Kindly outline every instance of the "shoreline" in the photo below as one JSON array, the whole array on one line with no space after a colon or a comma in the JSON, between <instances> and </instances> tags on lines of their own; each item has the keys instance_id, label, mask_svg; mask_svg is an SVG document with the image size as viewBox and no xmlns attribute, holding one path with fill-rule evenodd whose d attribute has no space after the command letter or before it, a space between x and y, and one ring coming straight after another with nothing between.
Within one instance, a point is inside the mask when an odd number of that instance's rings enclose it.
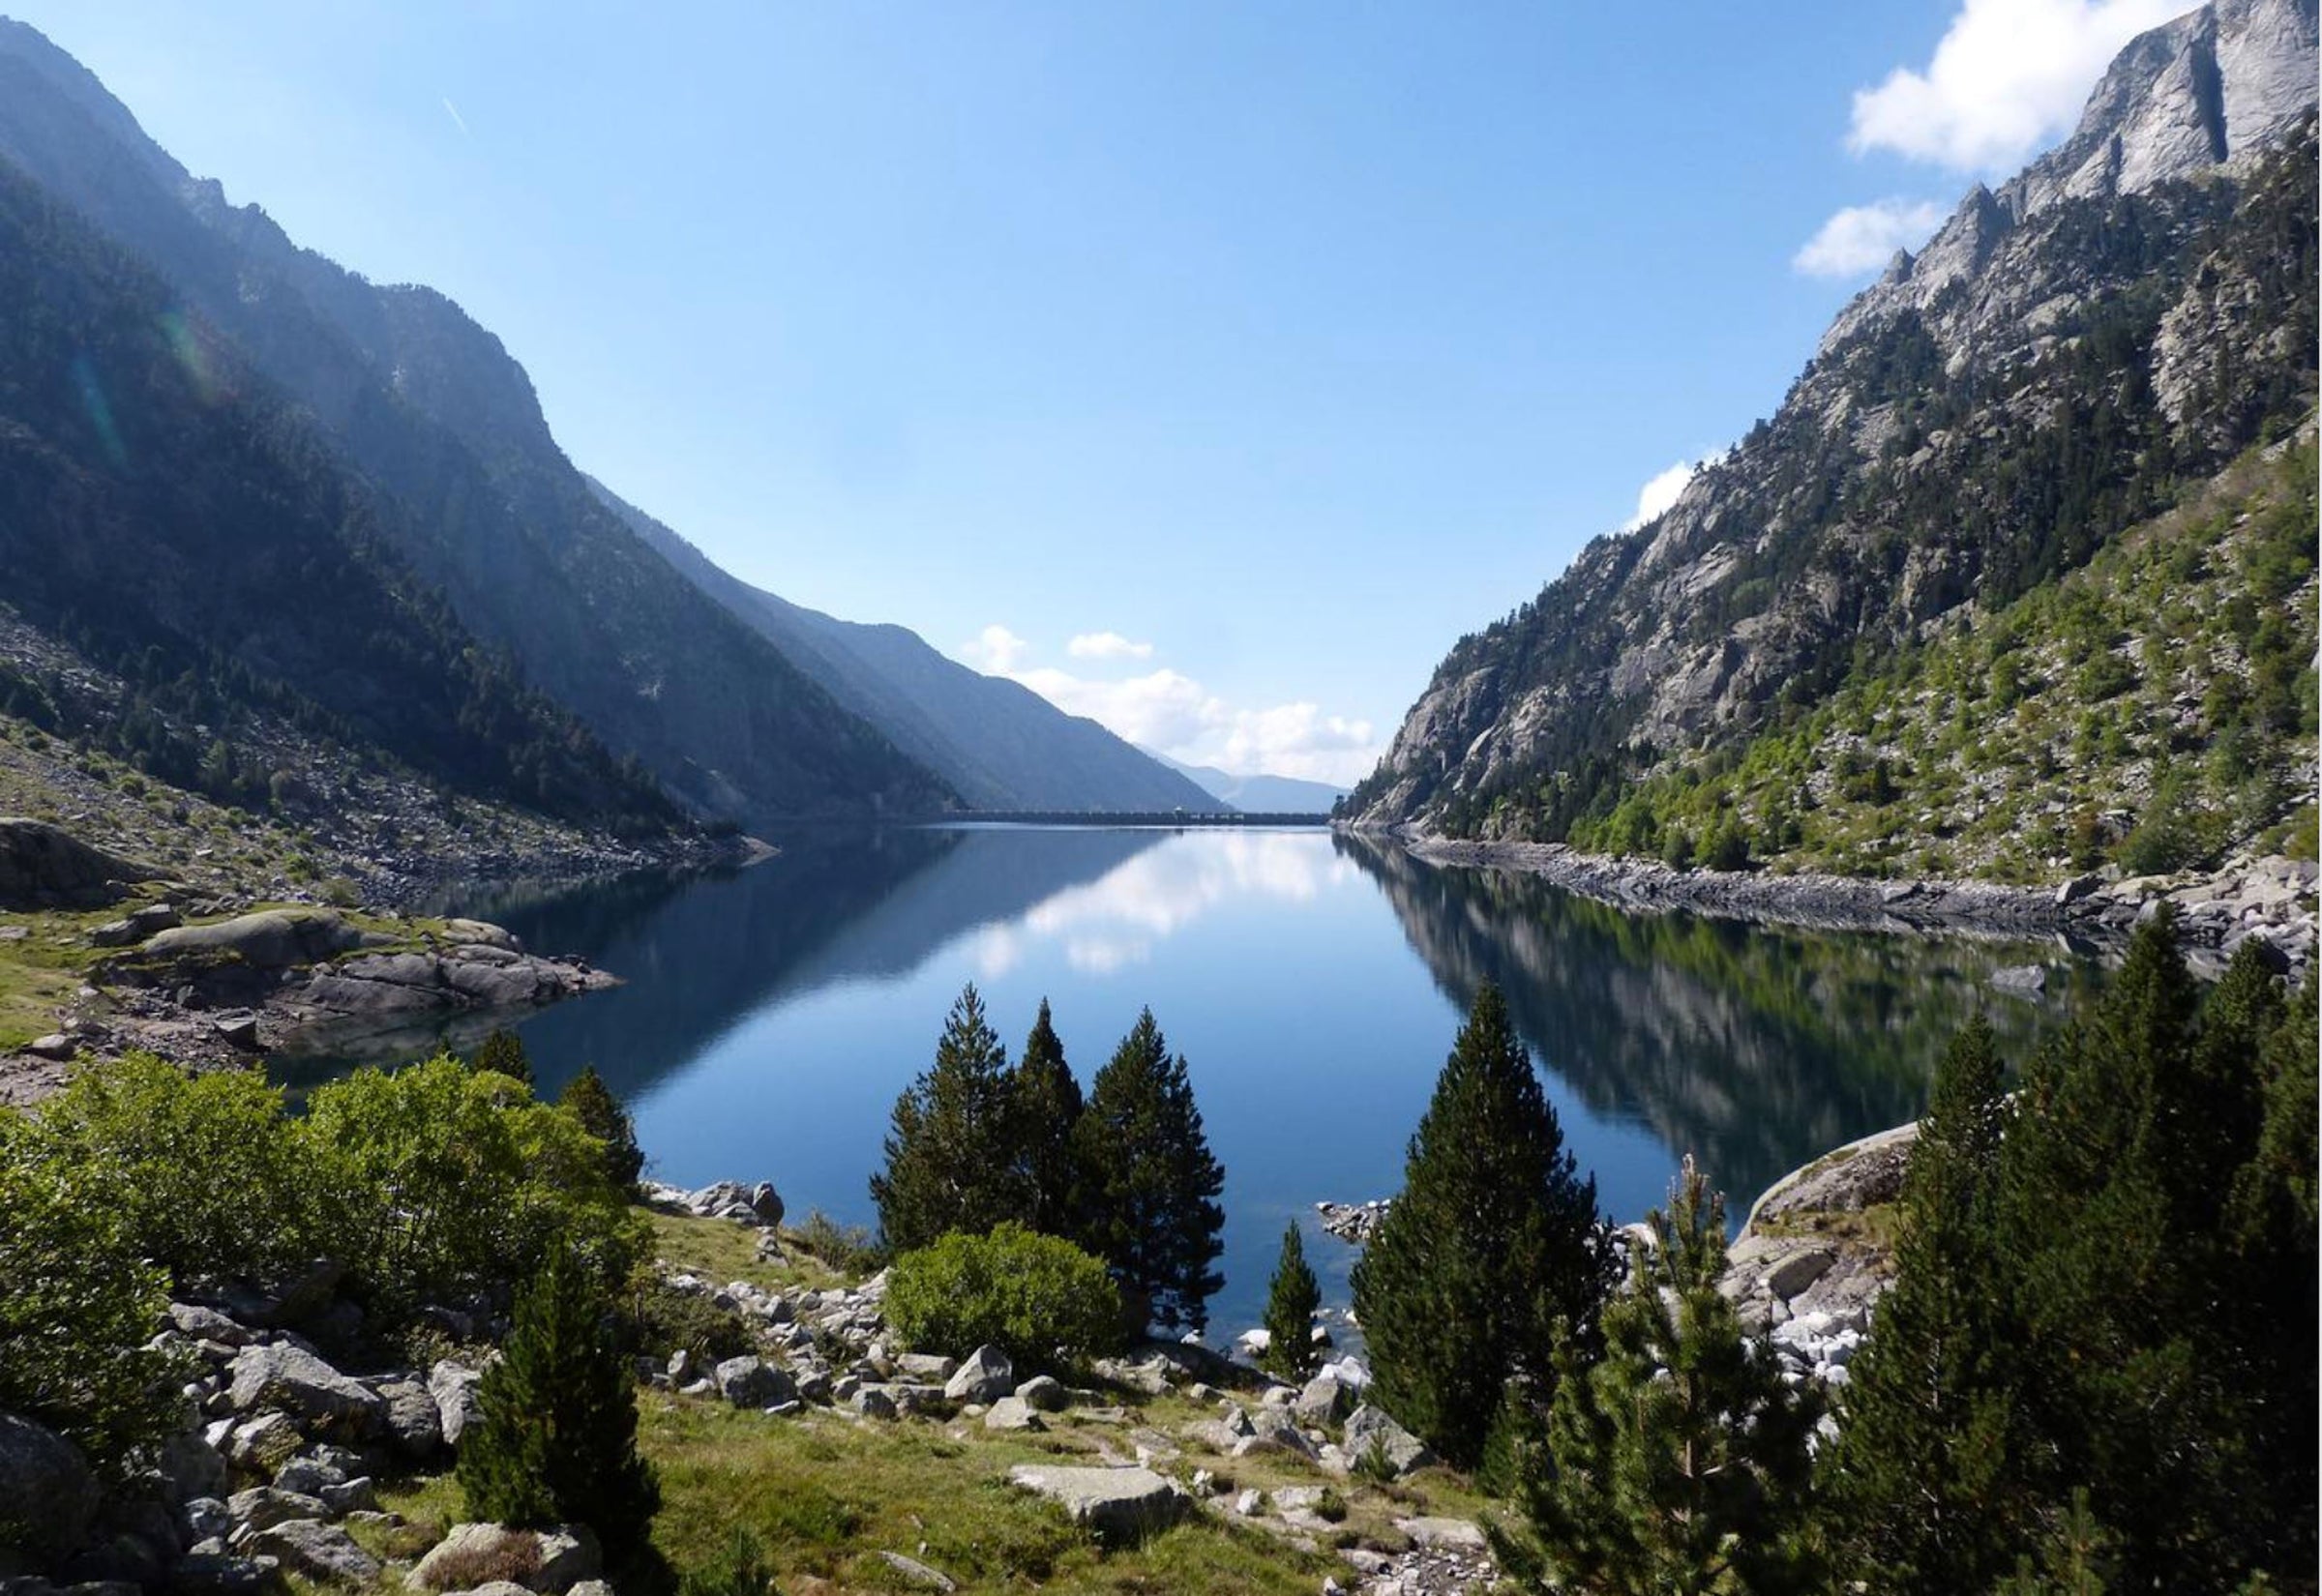
<instances>
[{"instance_id":1,"label":"shoreline","mask_svg":"<svg viewBox=\"0 0 2322 1596\"><path fill-rule=\"evenodd\" d=\"M2112 952L2165 901L2177 907L2179 940L2198 973L2215 976L2247 938L2260 939L2277 968L2294 978L2312 962L2316 942L2316 863L2277 857L2240 860L2218 871L2112 879L2090 873L2045 889L1972 880L1916 879L1880 880L1815 872L1681 871L1659 862L1583 853L1564 844L1450 839L1412 827L1358 827L1337 822L1333 834L1396 845L1428 864L1523 872L1620 909L1638 912L1688 912L1759 924L1850 932L1960 936L2025 941L2060 938L2075 953Z\"/></svg>"}]
</instances>

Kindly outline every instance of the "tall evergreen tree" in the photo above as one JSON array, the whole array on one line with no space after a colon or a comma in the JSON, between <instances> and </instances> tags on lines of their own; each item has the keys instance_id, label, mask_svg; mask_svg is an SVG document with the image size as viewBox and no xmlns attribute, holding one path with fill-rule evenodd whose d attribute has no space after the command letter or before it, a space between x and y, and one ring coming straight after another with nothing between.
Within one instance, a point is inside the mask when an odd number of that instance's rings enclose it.
<instances>
[{"instance_id":1,"label":"tall evergreen tree","mask_svg":"<svg viewBox=\"0 0 2322 1596\"><path fill-rule=\"evenodd\" d=\"M1874 1334L1851 1365L1841 1400L1842 1429L1824 1461L1847 1555L1879 1589L1930 1596L1983 1589L2011 1569L2025 1530L2022 1424L1996 1225L1998 1163L2005 1111L2003 1068L1989 1025L1979 1016L1954 1039L1938 1069L1927 1112L1919 1125L1901 1197L1895 1285L1879 1302Z\"/></svg>"},{"instance_id":2,"label":"tall evergreen tree","mask_svg":"<svg viewBox=\"0 0 2322 1596\"><path fill-rule=\"evenodd\" d=\"M1597 1208L1594 1179L1581 1177L1498 989L1487 983L1478 992L1409 1149L1404 1186L1353 1271L1354 1305L1374 1360L1373 1399L1455 1464L1474 1465L1507 1379L1525 1380L1545 1400L1553 1374L1554 1325L1561 1319L1591 1344L1599 1308L1620 1269L1619 1256Z\"/></svg>"},{"instance_id":3,"label":"tall evergreen tree","mask_svg":"<svg viewBox=\"0 0 2322 1596\"><path fill-rule=\"evenodd\" d=\"M969 983L950 1009L933 1062L897 1100L884 1148L886 1164L869 1182L886 1243L898 1253L922 1247L953 1231L982 1234L1003 1220L1022 1219L1027 1199L1014 1156L1016 1135L1015 1101L1003 1045L989 1023L979 994Z\"/></svg>"},{"instance_id":4,"label":"tall evergreen tree","mask_svg":"<svg viewBox=\"0 0 2322 1596\"><path fill-rule=\"evenodd\" d=\"M609 1089L592 1064L587 1066L565 1086L558 1099L558 1105L571 1110L589 1134L605 1144L607 1177L618 1188L634 1187L641 1175L645 1158L637 1140L632 1116Z\"/></svg>"},{"instance_id":5,"label":"tall evergreen tree","mask_svg":"<svg viewBox=\"0 0 2322 1596\"><path fill-rule=\"evenodd\" d=\"M1520 1494L1532 1532L1531 1544L1502 1540L1510 1570L1536 1589L1646 1596L1690 1593L1746 1596L1813 1588L1818 1568L1808 1549L1811 1470L1808 1442L1818 1412L1814 1399L1785 1386L1771 1351L1744 1339L1735 1308L1717 1289L1726 1262L1724 1205L1687 1159L1668 1212L1651 1215L1656 1245L1634 1247L1629 1284L1602 1310L1603 1356L1585 1368L1568 1338L1562 1345L1545 1448L1533 1452Z\"/></svg>"},{"instance_id":6,"label":"tall evergreen tree","mask_svg":"<svg viewBox=\"0 0 2322 1596\"><path fill-rule=\"evenodd\" d=\"M1131 1305L1148 1308L1149 1320L1169 1328L1206 1326L1206 1300L1224 1282L1211 1267L1221 1252L1223 1169L1210 1153L1183 1057L1172 1055L1148 1008L1095 1078L1078 1130L1079 1155L1089 1177L1091 1198L1084 1244L1104 1259Z\"/></svg>"},{"instance_id":7,"label":"tall evergreen tree","mask_svg":"<svg viewBox=\"0 0 2322 1596\"><path fill-rule=\"evenodd\" d=\"M1085 1183L1074 1134L1084 1109L1084 1097L1065 1058L1062 1044L1053 1026L1049 1002L1044 997L1013 1077L1020 1163L1028 1195L1024 1220L1029 1228L1070 1238L1077 1227Z\"/></svg>"},{"instance_id":8,"label":"tall evergreen tree","mask_svg":"<svg viewBox=\"0 0 2322 1596\"><path fill-rule=\"evenodd\" d=\"M1319 1283L1305 1257L1300 1228L1295 1219L1287 1226L1263 1321L1268 1340L1262 1365L1284 1379L1303 1380L1313 1375L1321 1360L1313 1339L1313 1318L1321 1304Z\"/></svg>"},{"instance_id":9,"label":"tall evergreen tree","mask_svg":"<svg viewBox=\"0 0 2322 1596\"><path fill-rule=\"evenodd\" d=\"M471 1062L476 1070L508 1076L528 1085L533 1084L534 1077L525 1047L520 1037L509 1028L494 1026L482 1041Z\"/></svg>"},{"instance_id":10,"label":"tall evergreen tree","mask_svg":"<svg viewBox=\"0 0 2322 1596\"><path fill-rule=\"evenodd\" d=\"M470 1518L534 1528L580 1522L593 1529L616 1559L642 1551L660 1494L651 1468L636 1450L637 1415L633 1368L620 1344L601 1278L580 1259L560 1253L521 1291L503 1357L488 1369L478 1394L481 1419L461 1444L456 1471Z\"/></svg>"}]
</instances>

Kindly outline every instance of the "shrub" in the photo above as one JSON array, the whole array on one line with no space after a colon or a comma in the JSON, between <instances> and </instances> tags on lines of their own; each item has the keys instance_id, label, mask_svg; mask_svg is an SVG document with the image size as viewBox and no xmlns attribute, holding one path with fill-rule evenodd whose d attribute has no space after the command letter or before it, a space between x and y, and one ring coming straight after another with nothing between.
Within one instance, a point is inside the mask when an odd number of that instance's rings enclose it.
<instances>
[{"instance_id":1,"label":"shrub","mask_svg":"<svg viewBox=\"0 0 2322 1596\"><path fill-rule=\"evenodd\" d=\"M316 1182L295 1145L282 1112L282 1095L254 1073L230 1071L193 1075L151 1054L135 1053L80 1071L42 1113L38 1134L53 1159L74 1170L74 1181L106 1205L142 1256L161 1266L180 1287L204 1280L270 1276L312 1259L323 1248Z\"/></svg>"},{"instance_id":2,"label":"shrub","mask_svg":"<svg viewBox=\"0 0 2322 1596\"><path fill-rule=\"evenodd\" d=\"M144 1260L107 1182L59 1157L33 1127L13 1114L0 1114L0 1409L46 1424L81 1446L102 1468L114 1472L139 1450L177 1428L180 1400L170 1360L143 1347L165 1302L166 1273ZM10 1540L7 1504L0 1504L0 1547Z\"/></svg>"},{"instance_id":3,"label":"shrub","mask_svg":"<svg viewBox=\"0 0 2322 1596\"><path fill-rule=\"evenodd\" d=\"M719 1307L707 1294L678 1290L657 1275L640 1275L634 1286L630 1307L637 1349L663 1358L680 1349L687 1350L698 1364L707 1368L726 1359L749 1354L758 1349L748 1327L738 1313Z\"/></svg>"},{"instance_id":4,"label":"shrub","mask_svg":"<svg viewBox=\"0 0 2322 1596\"><path fill-rule=\"evenodd\" d=\"M760 1542L746 1528L737 1526L725 1549L707 1568L686 1571L679 1581L679 1596L767 1596L774 1576Z\"/></svg>"},{"instance_id":5,"label":"shrub","mask_svg":"<svg viewBox=\"0 0 2322 1596\"><path fill-rule=\"evenodd\" d=\"M642 1172L645 1158L637 1140L633 1119L591 1064L571 1080L559 1095L558 1105L574 1114L583 1129L603 1144L606 1172L614 1185L626 1189L635 1186Z\"/></svg>"},{"instance_id":6,"label":"shrub","mask_svg":"<svg viewBox=\"0 0 2322 1596\"><path fill-rule=\"evenodd\" d=\"M1013 1361L1037 1367L1053 1361L1059 1347L1081 1355L1111 1351L1121 1341L1121 1303L1103 1262L1062 1239L1041 1235L1010 1221L983 1236L955 1233L897 1259L890 1274L885 1304L888 1319L908 1345L960 1356L987 1344L998 1345Z\"/></svg>"},{"instance_id":7,"label":"shrub","mask_svg":"<svg viewBox=\"0 0 2322 1596\"><path fill-rule=\"evenodd\" d=\"M570 1111L535 1104L524 1086L504 1075L475 1072L448 1054L391 1074L370 1068L313 1092L299 1142L335 1194L329 1219L360 1288L392 1311L524 1278L556 1251L579 1249L610 1280L624 1279L639 1242L624 1192L607 1178L602 1146Z\"/></svg>"},{"instance_id":8,"label":"shrub","mask_svg":"<svg viewBox=\"0 0 2322 1596\"><path fill-rule=\"evenodd\" d=\"M794 1245L843 1274L861 1276L873 1273L886 1262L888 1255L874 1233L866 1227L842 1225L816 1207L799 1226L786 1228L782 1234Z\"/></svg>"},{"instance_id":9,"label":"shrub","mask_svg":"<svg viewBox=\"0 0 2322 1596\"><path fill-rule=\"evenodd\" d=\"M1301 1234L1295 1219L1287 1227L1264 1318L1269 1341L1261 1364L1284 1379L1304 1380L1312 1375L1320 1360L1312 1336L1314 1315L1321 1305L1319 1284L1304 1256Z\"/></svg>"}]
</instances>

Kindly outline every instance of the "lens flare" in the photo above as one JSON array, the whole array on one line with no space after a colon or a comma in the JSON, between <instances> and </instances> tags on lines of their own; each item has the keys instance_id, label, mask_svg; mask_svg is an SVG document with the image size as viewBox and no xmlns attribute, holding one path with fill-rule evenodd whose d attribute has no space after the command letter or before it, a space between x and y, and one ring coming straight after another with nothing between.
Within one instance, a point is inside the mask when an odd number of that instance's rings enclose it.
<instances>
[{"instance_id":1,"label":"lens flare","mask_svg":"<svg viewBox=\"0 0 2322 1596\"><path fill-rule=\"evenodd\" d=\"M70 374L83 408L110 464L118 471L128 466L127 455L106 398L90 358L84 353L75 357L70 369Z\"/></svg>"},{"instance_id":2,"label":"lens flare","mask_svg":"<svg viewBox=\"0 0 2322 1596\"><path fill-rule=\"evenodd\" d=\"M160 316L161 330L171 352L194 384L197 396L203 403L214 406L229 396L227 386L219 372L212 354L182 309L170 309Z\"/></svg>"}]
</instances>

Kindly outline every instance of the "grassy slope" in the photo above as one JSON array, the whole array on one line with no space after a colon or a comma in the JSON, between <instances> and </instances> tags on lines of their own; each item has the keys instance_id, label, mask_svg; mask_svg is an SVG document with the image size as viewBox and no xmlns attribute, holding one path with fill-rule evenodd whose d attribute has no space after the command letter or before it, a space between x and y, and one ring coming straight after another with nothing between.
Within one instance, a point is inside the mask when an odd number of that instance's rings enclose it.
<instances>
[{"instance_id":1,"label":"grassy slope","mask_svg":"<svg viewBox=\"0 0 2322 1596\"><path fill-rule=\"evenodd\" d=\"M1854 874L1974 874L2019 882L2047 882L2114 859L2132 872L2213 864L2239 847L2311 852L2313 842L2316 460L2310 420L2292 446L2247 457L2062 580L2042 585L1990 616L1963 610L1896 657L1861 663L1860 679L1810 713L1759 736L1740 754L1698 759L1641 783L1611 819L1574 835L1576 844L1610 851L1659 851L1674 829L1699 842L1729 815L1747 831L1753 856L1779 869L1826 869ZM2141 823L2160 808L2171 811L2172 838Z\"/></svg>"},{"instance_id":2,"label":"grassy slope","mask_svg":"<svg viewBox=\"0 0 2322 1596\"><path fill-rule=\"evenodd\" d=\"M1310 1596L1328 1576L1354 1582L1332 1545L1407 1546L1392 1521L1422 1514L1477 1519L1485 1503L1461 1477L1433 1468L1392 1487L1337 1479L1288 1456L1228 1460L1177 1439L1178 1430L1217 1412L1185 1397L1108 1392L1127 1412L1123 1422L1106 1423L1080 1407L1050 1417L1045 1434L997 1434L969 1420L860 1421L826 1408L785 1419L640 1389L640 1444L659 1471L665 1504L655 1523L655 1545L678 1573L709 1567L742 1527L761 1540L783 1592L897 1591L914 1588L878 1554L889 1550L921 1559L956 1579L962 1591L1295 1593ZM1181 1458L1155 1465L1184 1480L1205 1467L1229 1486L1207 1513L1136 1546L1105 1548L1068 1522L1059 1510L1005 1484L1009 1466L1024 1463L1087 1464L1132 1453L1153 1431L1183 1447ZM752 1232L729 1223L652 1215L655 1250L667 1263L721 1280L746 1279L767 1286L831 1285L835 1273L793 1246L789 1264L759 1263ZM380 1497L407 1525L360 1524L355 1533L378 1554L410 1560L464 1516L456 1484L446 1475L391 1482ZM1230 1515L1234 1491L1328 1484L1343 1496L1347 1515L1309 1552ZM401 1590L402 1570L389 1569L376 1596Z\"/></svg>"}]
</instances>

